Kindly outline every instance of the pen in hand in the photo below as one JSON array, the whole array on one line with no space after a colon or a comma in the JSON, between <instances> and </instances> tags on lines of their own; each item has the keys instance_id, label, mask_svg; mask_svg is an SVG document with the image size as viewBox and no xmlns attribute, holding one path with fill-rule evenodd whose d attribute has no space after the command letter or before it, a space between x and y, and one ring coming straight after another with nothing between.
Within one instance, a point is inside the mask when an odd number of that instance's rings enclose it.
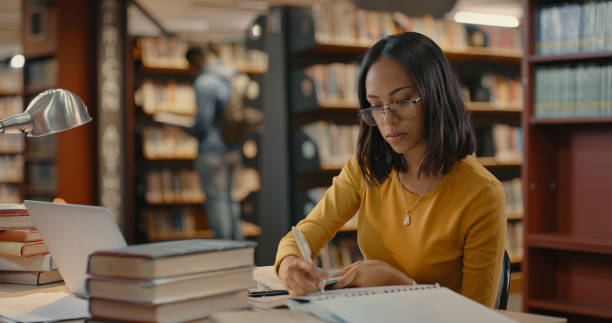
<instances>
[{"instance_id":1,"label":"pen in hand","mask_svg":"<svg viewBox=\"0 0 612 323\"><path fill-rule=\"evenodd\" d=\"M294 226L292 226L292 231L296 240L298 247L303 258L303 259L309 263L312 263L311 255L311 251L307 241L306 240L302 232ZM323 280L318 283L320 288L321 292L324 292L324 289L326 284L325 280Z\"/></svg>"}]
</instances>

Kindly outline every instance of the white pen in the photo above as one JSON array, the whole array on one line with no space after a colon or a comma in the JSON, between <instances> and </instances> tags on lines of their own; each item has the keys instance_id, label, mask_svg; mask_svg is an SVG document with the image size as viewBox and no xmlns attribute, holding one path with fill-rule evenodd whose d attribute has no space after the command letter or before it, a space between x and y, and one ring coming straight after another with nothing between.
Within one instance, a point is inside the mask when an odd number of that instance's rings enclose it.
<instances>
[{"instance_id":1,"label":"white pen","mask_svg":"<svg viewBox=\"0 0 612 323\"><path fill-rule=\"evenodd\" d=\"M304 236L302 232L294 226L292 226L292 231L296 240L298 247L303 258L303 259L309 263L312 263L311 255L311 251L309 245ZM320 288L321 292L324 292L325 285L325 281L323 281L323 284L320 284Z\"/></svg>"}]
</instances>

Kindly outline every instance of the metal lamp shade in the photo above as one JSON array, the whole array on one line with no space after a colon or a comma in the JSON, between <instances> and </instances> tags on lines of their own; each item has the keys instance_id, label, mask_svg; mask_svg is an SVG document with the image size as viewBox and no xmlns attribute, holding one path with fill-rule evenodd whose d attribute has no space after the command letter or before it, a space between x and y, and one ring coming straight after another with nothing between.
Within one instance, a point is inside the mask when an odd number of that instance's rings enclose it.
<instances>
[{"instance_id":1,"label":"metal lamp shade","mask_svg":"<svg viewBox=\"0 0 612 323\"><path fill-rule=\"evenodd\" d=\"M47 135L56 133L86 124L92 120L83 101L76 95L69 91L62 89L53 89L42 92L33 99L23 113L17 114L0 121L0 133L10 133L27 132L29 137L34 137Z\"/></svg>"}]
</instances>

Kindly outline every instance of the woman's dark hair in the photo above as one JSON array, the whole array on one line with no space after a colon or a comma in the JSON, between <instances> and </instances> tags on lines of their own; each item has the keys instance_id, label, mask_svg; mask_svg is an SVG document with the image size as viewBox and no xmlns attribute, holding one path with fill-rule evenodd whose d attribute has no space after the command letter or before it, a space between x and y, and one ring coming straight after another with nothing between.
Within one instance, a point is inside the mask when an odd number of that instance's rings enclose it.
<instances>
[{"instance_id":1,"label":"woman's dark hair","mask_svg":"<svg viewBox=\"0 0 612 323\"><path fill-rule=\"evenodd\" d=\"M413 32L406 32L401 34L387 36L376 43L366 54L361 64L358 80L358 96L361 109L368 108L370 104L366 98L365 80L370 67L382 58L390 58L402 65L420 96L424 117L423 133L427 146L417 173L427 175L440 173L447 174L457 161L474 152L475 145L468 115L462 99L460 90L449 63L442 51L432 40L421 34ZM402 171L406 170L405 160L401 154L396 153L384 139L377 127L369 126L361 121L357 152L358 162L368 185L379 185L385 181L393 168Z\"/></svg>"}]
</instances>

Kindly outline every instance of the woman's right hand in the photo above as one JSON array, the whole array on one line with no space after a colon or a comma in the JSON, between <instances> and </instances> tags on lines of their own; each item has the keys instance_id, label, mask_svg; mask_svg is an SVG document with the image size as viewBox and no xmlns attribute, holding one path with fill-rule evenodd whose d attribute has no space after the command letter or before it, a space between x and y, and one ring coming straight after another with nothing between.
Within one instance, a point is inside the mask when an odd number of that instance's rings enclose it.
<instances>
[{"instance_id":1,"label":"woman's right hand","mask_svg":"<svg viewBox=\"0 0 612 323\"><path fill-rule=\"evenodd\" d=\"M320 290L320 284L326 280L329 275L326 271L315 266L315 265L293 255L289 255L282 260L279 266L279 276L286 289L292 297L302 296Z\"/></svg>"}]
</instances>

